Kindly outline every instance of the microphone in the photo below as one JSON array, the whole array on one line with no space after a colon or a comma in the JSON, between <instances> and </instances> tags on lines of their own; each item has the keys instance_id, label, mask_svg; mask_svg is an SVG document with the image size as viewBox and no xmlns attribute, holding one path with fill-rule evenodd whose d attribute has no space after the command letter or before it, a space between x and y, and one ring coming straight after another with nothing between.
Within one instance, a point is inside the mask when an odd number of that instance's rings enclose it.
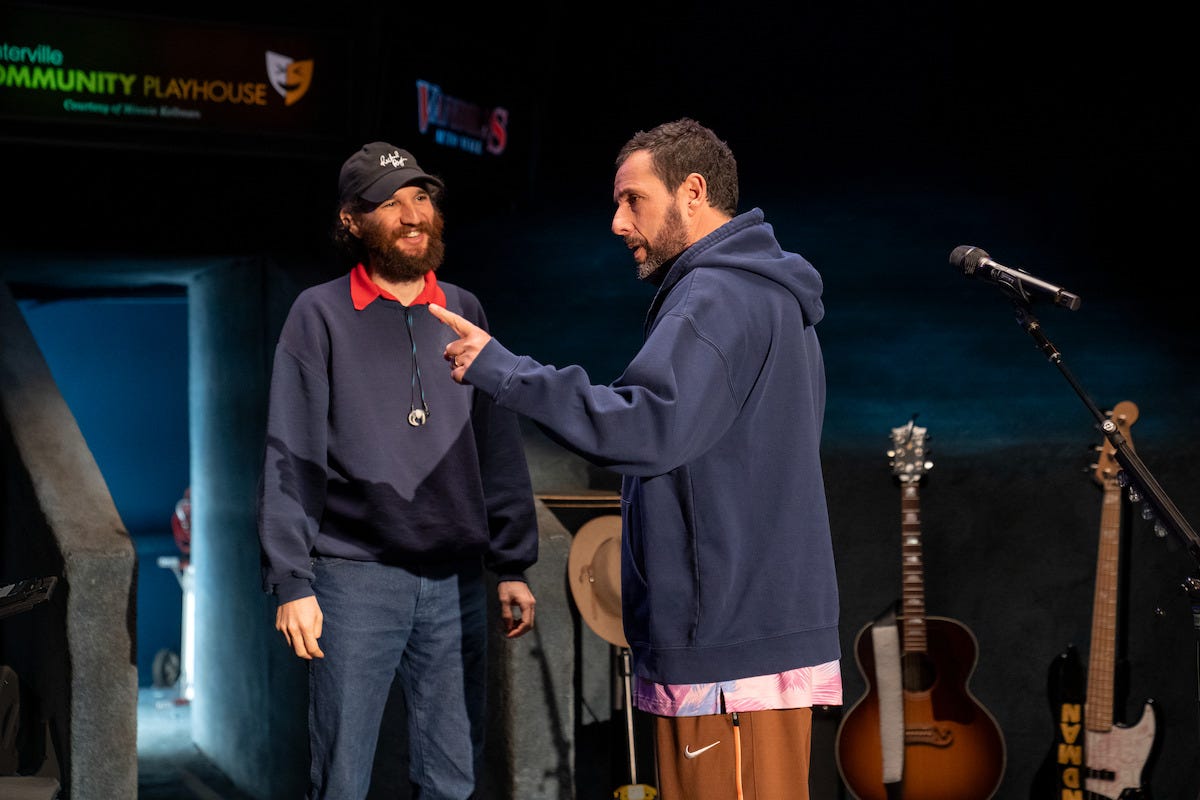
<instances>
[{"instance_id":1,"label":"microphone","mask_svg":"<svg viewBox=\"0 0 1200 800\"><path fill-rule=\"evenodd\" d=\"M1081 301L1079 296L1063 288L1039 279L1022 270L1007 267L992 260L987 252L978 247L962 245L954 248L948 261L968 277L974 277L997 284L1026 300L1031 300L1026 288L1033 288L1048 296L1053 303L1073 311L1079 309Z\"/></svg>"}]
</instances>

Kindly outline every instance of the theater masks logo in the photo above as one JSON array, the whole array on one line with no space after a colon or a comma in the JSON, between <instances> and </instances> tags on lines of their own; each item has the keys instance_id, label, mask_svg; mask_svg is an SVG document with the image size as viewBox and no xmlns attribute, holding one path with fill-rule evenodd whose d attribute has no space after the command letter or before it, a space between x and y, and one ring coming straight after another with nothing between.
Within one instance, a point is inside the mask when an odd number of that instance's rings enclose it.
<instances>
[{"instance_id":1,"label":"theater masks logo","mask_svg":"<svg viewBox=\"0 0 1200 800\"><path fill-rule=\"evenodd\" d=\"M298 61L278 53L266 51L266 68L270 84L285 100L286 105L291 106L302 98L310 87L314 68L313 59Z\"/></svg>"}]
</instances>

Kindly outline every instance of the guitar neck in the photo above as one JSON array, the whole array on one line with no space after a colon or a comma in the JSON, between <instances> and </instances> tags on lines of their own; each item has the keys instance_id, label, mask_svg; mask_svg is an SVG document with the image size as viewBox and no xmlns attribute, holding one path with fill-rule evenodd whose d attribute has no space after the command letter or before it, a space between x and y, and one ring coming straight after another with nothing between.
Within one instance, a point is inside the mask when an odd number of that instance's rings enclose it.
<instances>
[{"instance_id":1,"label":"guitar neck","mask_svg":"<svg viewBox=\"0 0 1200 800\"><path fill-rule=\"evenodd\" d=\"M1094 597L1085 712L1085 723L1088 730L1102 732L1112 729L1114 712L1114 673L1115 669L1118 579L1120 560L1120 533L1122 509L1122 493L1116 479L1107 479L1104 485Z\"/></svg>"},{"instance_id":2,"label":"guitar neck","mask_svg":"<svg viewBox=\"0 0 1200 800\"><path fill-rule=\"evenodd\" d=\"M904 653L925 653L927 648L926 613L919 493L916 481L903 483L901 492L902 574L901 598L902 604L901 626Z\"/></svg>"}]
</instances>

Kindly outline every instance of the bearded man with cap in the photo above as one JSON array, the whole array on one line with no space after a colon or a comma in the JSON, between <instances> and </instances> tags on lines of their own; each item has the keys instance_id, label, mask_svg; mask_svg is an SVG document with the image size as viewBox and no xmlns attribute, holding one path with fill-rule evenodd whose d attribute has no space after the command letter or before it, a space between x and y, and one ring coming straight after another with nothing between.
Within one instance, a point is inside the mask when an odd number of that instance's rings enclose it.
<instances>
[{"instance_id":1,"label":"bearded man with cap","mask_svg":"<svg viewBox=\"0 0 1200 800\"><path fill-rule=\"evenodd\" d=\"M384 142L372 142L347 159L340 171L333 240L348 254L348 273L299 293L282 327L273 362L258 516L264 590L278 598L276 626L296 655L309 663L310 798L364 798L368 793L380 726L393 677L400 676L408 714L410 778L415 798L470 798L482 764L486 678L486 569L497 577L502 630L509 639L521 636L533 627L535 600L523 573L537 561L537 517L517 418L474 389L455 383L442 366L444 348L454 335L427 311L430 301L453 309L482 327L488 325L480 302L471 292L435 277L444 255L441 179L423 171L410 152Z\"/></svg>"}]
</instances>

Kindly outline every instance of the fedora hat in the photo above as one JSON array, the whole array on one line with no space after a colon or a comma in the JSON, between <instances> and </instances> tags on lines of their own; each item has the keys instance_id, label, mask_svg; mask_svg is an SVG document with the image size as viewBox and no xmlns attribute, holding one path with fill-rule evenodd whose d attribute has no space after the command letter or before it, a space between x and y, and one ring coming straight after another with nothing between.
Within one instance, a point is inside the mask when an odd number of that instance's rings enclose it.
<instances>
[{"instance_id":1,"label":"fedora hat","mask_svg":"<svg viewBox=\"0 0 1200 800\"><path fill-rule=\"evenodd\" d=\"M582 526L575 534L568 556L568 576L573 599L584 621L593 632L611 644L625 648L629 647L623 631L621 597L621 518L616 515L605 515L594 518Z\"/></svg>"}]
</instances>

